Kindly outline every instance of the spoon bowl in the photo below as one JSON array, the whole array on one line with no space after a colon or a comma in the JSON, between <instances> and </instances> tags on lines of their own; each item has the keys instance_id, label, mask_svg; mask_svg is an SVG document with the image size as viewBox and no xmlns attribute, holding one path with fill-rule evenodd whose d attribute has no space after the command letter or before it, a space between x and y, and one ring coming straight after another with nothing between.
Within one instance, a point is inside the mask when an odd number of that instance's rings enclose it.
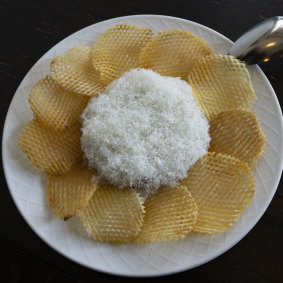
<instances>
[{"instance_id":1,"label":"spoon bowl","mask_svg":"<svg viewBox=\"0 0 283 283\"><path fill-rule=\"evenodd\" d=\"M244 61L249 65L269 62L273 60L283 58L283 16L277 16L262 22L250 29L239 38L236 41L231 48L229 54L234 56L238 59Z\"/></svg>"}]
</instances>

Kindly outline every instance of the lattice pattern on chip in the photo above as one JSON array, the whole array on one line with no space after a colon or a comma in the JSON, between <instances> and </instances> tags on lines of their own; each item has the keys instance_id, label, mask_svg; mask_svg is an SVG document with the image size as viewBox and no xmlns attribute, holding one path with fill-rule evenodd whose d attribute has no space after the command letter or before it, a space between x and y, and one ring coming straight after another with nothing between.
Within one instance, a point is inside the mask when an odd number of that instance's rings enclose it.
<instances>
[{"instance_id":1,"label":"lattice pattern on chip","mask_svg":"<svg viewBox=\"0 0 283 283\"><path fill-rule=\"evenodd\" d=\"M162 75L168 76L179 77L186 80L188 74L197 60L203 57L214 53L214 50L203 40L187 31L176 29L172 29L158 32L155 37L142 49L139 59L140 66L144 68L149 68L157 72Z\"/></svg>"},{"instance_id":2,"label":"lattice pattern on chip","mask_svg":"<svg viewBox=\"0 0 283 283\"><path fill-rule=\"evenodd\" d=\"M97 189L86 207L79 215L83 223L85 228L95 240L116 244L120 244L127 243L137 236L140 230L143 221L144 213L144 209L137 192L132 189L127 188L121 189L107 185L99 184Z\"/></svg>"},{"instance_id":3,"label":"lattice pattern on chip","mask_svg":"<svg viewBox=\"0 0 283 283\"><path fill-rule=\"evenodd\" d=\"M156 193L149 196L145 202L145 210L146 212L144 222L141 231L135 241L139 243L145 243L161 241L166 241L178 239L185 237L193 228L197 220L198 208L192 197L190 192L183 186L177 186L173 187L161 187Z\"/></svg>"},{"instance_id":4,"label":"lattice pattern on chip","mask_svg":"<svg viewBox=\"0 0 283 283\"><path fill-rule=\"evenodd\" d=\"M243 211L252 201L256 189L255 179L251 170L247 163L243 163L238 159L225 154L208 153L193 166L190 169L186 178L181 181L181 185L185 185L192 195L199 209L197 222L192 231L209 234L212 234L224 231L231 227L238 219L242 215Z\"/></svg>"},{"instance_id":5,"label":"lattice pattern on chip","mask_svg":"<svg viewBox=\"0 0 283 283\"><path fill-rule=\"evenodd\" d=\"M70 218L78 213L85 207L92 196L96 189L96 183L91 181L93 176L94 172L88 170L88 169L76 166L64 175L47 175L47 200L50 206L52 211L56 216L66 220Z\"/></svg>"},{"instance_id":6,"label":"lattice pattern on chip","mask_svg":"<svg viewBox=\"0 0 283 283\"><path fill-rule=\"evenodd\" d=\"M42 125L37 120L33 120L28 123L22 131L19 138L18 143L20 147L36 167L47 173L54 174L62 174L66 172L77 162L83 157L80 148L80 125L77 123L71 127L63 131L55 131Z\"/></svg>"},{"instance_id":7,"label":"lattice pattern on chip","mask_svg":"<svg viewBox=\"0 0 283 283\"><path fill-rule=\"evenodd\" d=\"M249 109L251 102L256 96L252 86L249 73L244 63L229 55L210 55L198 61L194 66L188 77L188 83L192 86L195 97L199 105L207 117L208 119L213 115L226 110L243 109Z\"/></svg>"},{"instance_id":8,"label":"lattice pattern on chip","mask_svg":"<svg viewBox=\"0 0 283 283\"><path fill-rule=\"evenodd\" d=\"M210 122L210 135L211 139L209 151L227 154L239 158L241 161L246 162L251 166L255 165L256 161L263 155L265 146L265 138L255 113L243 110L235 110L233 111L225 111L213 116Z\"/></svg>"},{"instance_id":9,"label":"lattice pattern on chip","mask_svg":"<svg viewBox=\"0 0 283 283\"><path fill-rule=\"evenodd\" d=\"M92 53L92 61L94 68L100 72L100 80L106 85L115 79L119 77L125 72L131 69L139 67L138 62L138 57L141 50L152 37L153 33L151 30L128 24L121 24L109 29L104 33L102 35L95 44Z\"/></svg>"},{"instance_id":10,"label":"lattice pattern on chip","mask_svg":"<svg viewBox=\"0 0 283 283\"><path fill-rule=\"evenodd\" d=\"M99 74L93 67L91 61L91 48L84 46L77 46L62 55L56 56L51 63L50 67L51 77L59 84L65 89L81 94L89 96L93 96L104 91L104 86L100 80Z\"/></svg>"},{"instance_id":11,"label":"lattice pattern on chip","mask_svg":"<svg viewBox=\"0 0 283 283\"><path fill-rule=\"evenodd\" d=\"M82 110L85 108L89 98L63 89L60 85L49 76L44 77L46 78L40 80L32 89L29 96L29 102L32 111L36 119L48 127L50 127L56 130L61 130L69 127L79 120Z\"/></svg>"}]
</instances>

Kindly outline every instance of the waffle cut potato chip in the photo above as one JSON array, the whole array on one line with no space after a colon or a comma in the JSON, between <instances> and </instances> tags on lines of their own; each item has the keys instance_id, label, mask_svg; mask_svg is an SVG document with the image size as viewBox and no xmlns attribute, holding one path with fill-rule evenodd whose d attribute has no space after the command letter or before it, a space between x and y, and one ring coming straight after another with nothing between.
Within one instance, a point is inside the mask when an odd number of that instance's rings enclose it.
<instances>
[{"instance_id":1,"label":"waffle cut potato chip","mask_svg":"<svg viewBox=\"0 0 283 283\"><path fill-rule=\"evenodd\" d=\"M97 189L86 207L79 215L83 223L85 228L91 235L95 239L104 242L116 244L122 244L130 242L139 232L143 221L144 213L144 209L137 192L129 188L120 189L106 184L99 184Z\"/></svg>"},{"instance_id":2,"label":"waffle cut potato chip","mask_svg":"<svg viewBox=\"0 0 283 283\"><path fill-rule=\"evenodd\" d=\"M89 96L93 96L103 92L104 86L100 80L99 74L93 67L91 61L91 48L84 46L77 46L62 55L56 56L51 63L50 68L51 77L59 84L65 89L80 94Z\"/></svg>"},{"instance_id":3,"label":"waffle cut potato chip","mask_svg":"<svg viewBox=\"0 0 283 283\"><path fill-rule=\"evenodd\" d=\"M194 96L207 118L210 119L212 115L217 114L223 111L241 109L249 109L252 100L257 98L252 86L249 73L244 63L236 59L235 57L227 55L210 55L198 61L194 66L188 77L188 82L193 89Z\"/></svg>"},{"instance_id":4,"label":"waffle cut potato chip","mask_svg":"<svg viewBox=\"0 0 283 283\"><path fill-rule=\"evenodd\" d=\"M102 35L95 44L92 53L92 62L95 69L99 71L101 81L106 85L115 79L119 77L125 72L131 69L139 67L138 62L138 57L142 49L147 42L151 40L153 33L150 29L142 28L134 25L126 24L121 24L109 29L104 33Z\"/></svg>"},{"instance_id":5,"label":"waffle cut potato chip","mask_svg":"<svg viewBox=\"0 0 283 283\"><path fill-rule=\"evenodd\" d=\"M50 206L52 211L56 216L62 219L66 220L79 213L85 207L95 191L97 187L95 182L92 182L92 177L94 172L88 170L88 169L77 166L68 171L65 175L47 175L47 200Z\"/></svg>"},{"instance_id":6,"label":"waffle cut potato chip","mask_svg":"<svg viewBox=\"0 0 283 283\"><path fill-rule=\"evenodd\" d=\"M54 129L55 130L62 130L68 128L78 121L82 111L86 107L89 97L76 94L63 89L60 85L49 76L44 77L46 78L40 80L32 89L29 96L29 102L30 106L35 118L39 121L46 126Z\"/></svg>"},{"instance_id":7,"label":"waffle cut potato chip","mask_svg":"<svg viewBox=\"0 0 283 283\"><path fill-rule=\"evenodd\" d=\"M251 167L255 165L258 159L263 155L265 147L265 137L257 118L256 113L244 110L235 110L233 111L224 111L214 116L210 121L210 135L211 139L209 151L227 154L238 158L242 161L248 163Z\"/></svg>"},{"instance_id":8,"label":"waffle cut potato chip","mask_svg":"<svg viewBox=\"0 0 283 283\"><path fill-rule=\"evenodd\" d=\"M191 167L186 178L181 181L181 185L187 186L199 208L198 219L193 231L201 233L212 234L224 231L231 227L238 219L241 215L246 207L252 202L256 186L255 179L251 170L247 163L243 163L238 159L225 154L208 153Z\"/></svg>"},{"instance_id":9,"label":"waffle cut potato chip","mask_svg":"<svg viewBox=\"0 0 283 283\"><path fill-rule=\"evenodd\" d=\"M183 79L187 79L187 75L191 70L196 61L203 57L214 53L214 51L205 41L189 32L178 29L171 29L169 30L161 31L143 48L139 58L139 63L141 67L150 69L164 76L180 77Z\"/></svg>"},{"instance_id":10,"label":"waffle cut potato chip","mask_svg":"<svg viewBox=\"0 0 283 283\"><path fill-rule=\"evenodd\" d=\"M180 239L185 237L193 228L197 220L198 208L192 197L190 192L183 186L179 186L171 187L167 186L159 189L156 193L149 196L145 202L145 210L146 212L144 222L141 231L135 241L139 243L145 243L165 241Z\"/></svg>"},{"instance_id":11,"label":"waffle cut potato chip","mask_svg":"<svg viewBox=\"0 0 283 283\"><path fill-rule=\"evenodd\" d=\"M37 167L43 171L50 174L62 174L70 170L70 168L82 158L82 153L80 149L80 125L77 123L68 129L61 131L55 131L44 126L36 120L31 120L22 131L18 140L18 144L23 151L34 164Z\"/></svg>"}]
</instances>

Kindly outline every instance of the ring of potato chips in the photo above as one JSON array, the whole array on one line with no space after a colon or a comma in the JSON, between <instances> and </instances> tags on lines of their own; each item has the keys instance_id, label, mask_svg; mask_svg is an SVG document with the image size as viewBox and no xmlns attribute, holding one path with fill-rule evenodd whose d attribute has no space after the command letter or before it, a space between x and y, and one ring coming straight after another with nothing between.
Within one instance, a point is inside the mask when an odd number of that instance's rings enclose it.
<instances>
[{"instance_id":1,"label":"ring of potato chips","mask_svg":"<svg viewBox=\"0 0 283 283\"><path fill-rule=\"evenodd\" d=\"M70 91L89 96L93 96L103 92L105 86L103 84L100 80L99 74L93 67L91 61L91 48L84 46L77 46L72 48L62 55L56 56L51 63L50 68L50 74L53 79L60 85L65 89Z\"/></svg>"},{"instance_id":2,"label":"ring of potato chips","mask_svg":"<svg viewBox=\"0 0 283 283\"><path fill-rule=\"evenodd\" d=\"M23 151L33 163L37 167L43 171L50 174L62 174L69 171L73 165L82 159L82 153L80 147L80 125L76 124L69 128L63 131L55 131L46 127L35 120L30 121L22 131L18 140L18 144Z\"/></svg>"},{"instance_id":3,"label":"ring of potato chips","mask_svg":"<svg viewBox=\"0 0 283 283\"><path fill-rule=\"evenodd\" d=\"M171 187L167 186L159 189L156 193L149 196L145 202L145 210L146 212L142 228L138 236L134 241L138 243L145 243L174 240L184 238L193 228L197 220L198 208L190 193L184 186L179 186Z\"/></svg>"},{"instance_id":4,"label":"ring of potato chips","mask_svg":"<svg viewBox=\"0 0 283 283\"><path fill-rule=\"evenodd\" d=\"M47 173L47 199L54 214L65 220L78 214L86 229L95 240L117 244L121 244L130 242L145 243L183 238L191 231L210 234L218 233L231 227L251 202L255 191L255 179L248 164L253 165L263 153L265 139L255 114L244 110L249 108L251 102L256 96L252 88L248 71L243 63L229 55L215 55L213 49L201 39L184 30L170 30L159 32L154 37L150 29L125 24L115 26L104 33L96 43L93 49L83 46L74 47L64 54L55 57L50 66L51 74L38 82L30 92L29 101L35 119L28 123L20 135L18 144L28 157L38 168ZM137 192L130 188L119 189L97 181L91 182L92 173L85 168L78 167L77 163L83 158L80 148L80 125L77 119L90 97L104 91L106 85L130 69L138 67L150 68L162 75L180 77L188 80L193 89L196 100L210 122L210 133L211 137L210 150L222 153L210 152L194 164L185 179L181 180L180 185L173 187L162 187L156 193L149 196L145 202L145 210Z\"/></svg>"},{"instance_id":5,"label":"ring of potato chips","mask_svg":"<svg viewBox=\"0 0 283 283\"><path fill-rule=\"evenodd\" d=\"M254 166L258 159L263 155L265 146L265 138L255 113L253 112L242 110L236 110L232 111L226 111L214 116L210 121L210 135L211 139L209 151L226 154L239 158L242 162L247 162L250 166Z\"/></svg>"},{"instance_id":6,"label":"ring of potato chips","mask_svg":"<svg viewBox=\"0 0 283 283\"><path fill-rule=\"evenodd\" d=\"M244 209L252 202L256 187L255 179L251 170L247 163L243 163L238 159L225 154L208 153L191 167L186 178L181 181L180 184L186 186L191 193L195 201L199 208L197 222L192 230L200 233L213 234L218 233L226 230L234 224L242 214Z\"/></svg>"},{"instance_id":7,"label":"ring of potato chips","mask_svg":"<svg viewBox=\"0 0 283 283\"><path fill-rule=\"evenodd\" d=\"M120 189L106 184L98 184L98 188L93 195L85 209L83 209L79 215L85 228L95 240L116 244L122 244L130 242L134 238L136 237L140 230L143 222L144 214L144 208L138 195L137 192L129 188Z\"/></svg>"},{"instance_id":8,"label":"ring of potato chips","mask_svg":"<svg viewBox=\"0 0 283 283\"><path fill-rule=\"evenodd\" d=\"M249 109L252 100L257 98L252 86L249 73L244 63L231 56L218 54L204 57L195 64L187 79L192 88L196 100L208 119L213 115L217 114L223 111L241 109Z\"/></svg>"},{"instance_id":9,"label":"ring of potato chips","mask_svg":"<svg viewBox=\"0 0 283 283\"><path fill-rule=\"evenodd\" d=\"M40 80L32 89L29 96L29 102L30 106L35 118L48 127L52 128L55 130L62 130L71 126L77 121L79 121L79 117L81 113L88 103L89 97L80 95L68 91L63 89L60 85L49 76L44 77L46 78Z\"/></svg>"},{"instance_id":10,"label":"ring of potato chips","mask_svg":"<svg viewBox=\"0 0 283 283\"><path fill-rule=\"evenodd\" d=\"M65 175L47 175L47 200L50 206L52 211L56 216L61 218L67 220L77 214L83 209L85 208L88 202L97 188L96 183L92 181L92 177L94 172L88 170L88 169L77 166L68 171Z\"/></svg>"},{"instance_id":11,"label":"ring of potato chips","mask_svg":"<svg viewBox=\"0 0 283 283\"><path fill-rule=\"evenodd\" d=\"M125 72L131 69L139 67L138 62L138 57L142 49L148 41L150 41L154 33L149 29L142 28L138 26L127 24L121 24L107 30L97 41L94 46L91 57L92 57L92 63L94 67L100 74L101 81L106 85L115 79L119 77Z\"/></svg>"},{"instance_id":12,"label":"ring of potato chips","mask_svg":"<svg viewBox=\"0 0 283 283\"><path fill-rule=\"evenodd\" d=\"M154 36L152 40L148 42L142 50L138 60L141 67L150 69L164 76L181 77L182 79L186 79L188 74L191 70L196 61L203 57L214 53L214 51L205 41L189 32L178 29L172 29L159 32Z\"/></svg>"}]
</instances>

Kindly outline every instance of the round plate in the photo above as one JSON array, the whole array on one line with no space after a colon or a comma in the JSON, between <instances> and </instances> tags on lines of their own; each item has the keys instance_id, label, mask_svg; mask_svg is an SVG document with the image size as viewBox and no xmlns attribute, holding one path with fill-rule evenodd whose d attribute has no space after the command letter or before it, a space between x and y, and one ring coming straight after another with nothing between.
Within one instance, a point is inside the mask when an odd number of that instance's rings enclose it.
<instances>
[{"instance_id":1,"label":"round plate","mask_svg":"<svg viewBox=\"0 0 283 283\"><path fill-rule=\"evenodd\" d=\"M55 218L48 207L45 197L45 179L44 174L34 167L17 146L17 140L22 128L32 117L28 102L28 94L35 83L49 73L49 66L51 61L56 55L61 54L76 45L84 45L91 46L105 30L116 24L129 23L151 28L155 32L171 28L180 28L192 32L205 40L219 53L226 54L232 42L220 34L199 24L182 19L164 16L150 15L139 15L112 19L92 25L77 32L68 37L49 50L32 68L21 83L11 103L6 119L3 136L3 165L10 192L16 205L26 221L35 232L49 245L57 251L72 260L89 268L109 273L130 276L153 276L169 274L190 269L209 261L226 251L244 237L257 222L268 206L276 190L282 170L282 152L283 148L282 119L281 110L275 94L270 84L260 69L255 66L249 68L253 86L258 97L252 107L256 111L267 139L266 151L254 170L257 183L257 190L253 202L234 226L226 232L212 236L192 234L182 240L162 243L144 245L132 244L117 246L94 241L86 237L83 230L79 230L75 219L65 222Z\"/></svg>"}]
</instances>

